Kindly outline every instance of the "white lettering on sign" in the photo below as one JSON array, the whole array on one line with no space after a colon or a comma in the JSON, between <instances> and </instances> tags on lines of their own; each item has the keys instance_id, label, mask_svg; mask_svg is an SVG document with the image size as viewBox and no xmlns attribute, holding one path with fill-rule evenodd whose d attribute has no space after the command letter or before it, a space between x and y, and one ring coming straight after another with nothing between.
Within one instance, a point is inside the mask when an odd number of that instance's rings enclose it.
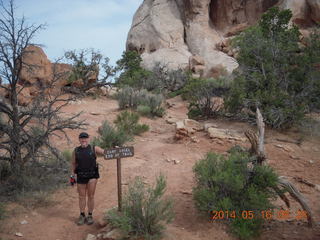
<instances>
[{"instance_id":1,"label":"white lettering on sign","mask_svg":"<svg viewBox=\"0 0 320 240\"><path fill-rule=\"evenodd\" d=\"M120 147L122 148L118 148L106 149L105 152L105 159L110 159L121 158L130 157L134 156L134 148L132 147Z\"/></svg>"}]
</instances>

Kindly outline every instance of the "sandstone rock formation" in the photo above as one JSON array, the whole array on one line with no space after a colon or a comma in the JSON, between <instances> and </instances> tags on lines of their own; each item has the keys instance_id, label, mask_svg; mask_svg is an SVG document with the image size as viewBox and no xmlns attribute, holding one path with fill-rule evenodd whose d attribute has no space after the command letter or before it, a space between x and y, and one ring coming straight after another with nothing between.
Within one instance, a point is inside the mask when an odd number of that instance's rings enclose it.
<instances>
[{"instance_id":1,"label":"sandstone rock formation","mask_svg":"<svg viewBox=\"0 0 320 240\"><path fill-rule=\"evenodd\" d=\"M227 140L225 139L238 141L245 142L246 140L246 138L242 137L242 135L235 131L227 129L217 128L213 127L209 127L207 130L208 133L210 138L216 139Z\"/></svg>"},{"instance_id":2,"label":"sandstone rock formation","mask_svg":"<svg viewBox=\"0 0 320 240\"><path fill-rule=\"evenodd\" d=\"M177 121L175 124L176 127L175 140L180 140L188 138L197 131L201 131L204 130L204 126L200 123L194 120L190 119L185 119L182 121Z\"/></svg>"},{"instance_id":3,"label":"sandstone rock formation","mask_svg":"<svg viewBox=\"0 0 320 240\"><path fill-rule=\"evenodd\" d=\"M25 85L29 86L34 85L41 85L48 84L52 75L51 63L44 52L41 48L33 45L29 45L24 51L22 58L25 67L21 69L19 85Z\"/></svg>"},{"instance_id":4,"label":"sandstone rock formation","mask_svg":"<svg viewBox=\"0 0 320 240\"><path fill-rule=\"evenodd\" d=\"M150 70L157 64L165 65L171 69L189 69L199 76L211 76L222 71L224 69L231 73L238 65L234 58L235 53L227 49L223 50L217 46L227 38L239 33L249 26L257 22L263 13L269 8L276 5L284 9L288 8L292 10L293 14L292 22L303 28L311 26L320 19L320 0L221 0L144 0L134 16L132 26L128 34L127 43L127 50L134 50L139 52L143 60L143 66ZM191 64L189 60L192 56L200 57L205 61L195 66Z\"/></svg>"},{"instance_id":5,"label":"sandstone rock formation","mask_svg":"<svg viewBox=\"0 0 320 240\"><path fill-rule=\"evenodd\" d=\"M37 96L40 90L44 88L46 92L45 94L54 93L58 93L64 87L70 85L76 87L80 87L84 84L81 78L71 83L69 81L70 72L72 71L72 65L63 63L51 63L42 49L38 46L30 45L23 52L22 60L23 62L23 66L19 76L19 80L17 84L17 88L21 90L19 94L18 99L19 105L25 106L36 96ZM97 70L89 73L87 77L88 83L97 81L98 75L98 67ZM0 89L0 96L4 98L9 98L9 93L4 89Z\"/></svg>"}]
</instances>

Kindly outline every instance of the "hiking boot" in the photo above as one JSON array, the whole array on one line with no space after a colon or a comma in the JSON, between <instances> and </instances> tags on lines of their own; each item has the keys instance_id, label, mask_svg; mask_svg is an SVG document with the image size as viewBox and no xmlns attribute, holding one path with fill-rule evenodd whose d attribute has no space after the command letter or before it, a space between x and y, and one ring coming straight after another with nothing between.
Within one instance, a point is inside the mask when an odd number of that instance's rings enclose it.
<instances>
[{"instance_id":1,"label":"hiking boot","mask_svg":"<svg viewBox=\"0 0 320 240\"><path fill-rule=\"evenodd\" d=\"M87 220L87 224L90 225L94 223L92 215L88 215Z\"/></svg>"},{"instance_id":2,"label":"hiking boot","mask_svg":"<svg viewBox=\"0 0 320 240\"><path fill-rule=\"evenodd\" d=\"M86 220L86 217L82 215L80 215L77 222L77 226L78 224L79 226L84 224Z\"/></svg>"}]
</instances>

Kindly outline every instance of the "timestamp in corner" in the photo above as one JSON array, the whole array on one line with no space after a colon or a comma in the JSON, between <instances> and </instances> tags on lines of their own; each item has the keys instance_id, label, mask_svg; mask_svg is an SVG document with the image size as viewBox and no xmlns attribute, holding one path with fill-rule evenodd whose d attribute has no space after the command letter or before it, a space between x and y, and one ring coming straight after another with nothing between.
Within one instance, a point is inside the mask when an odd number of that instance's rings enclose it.
<instances>
[{"instance_id":1,"label":"timestamp in corner","mask_svg":"<svg viewBox=\"0 0 320 240\"><path fill-rule=\"evenodd\" d=\"M299 210L295 212L291 212L288 210L274 210L276 211L270 210L255 211L249 210L236 211L234 210L218 210L220 211L213 210L215 211L211 211L211 218L212 220L233 219L255 219L260 218L258 219L275 220L285 220L295 218L293 219L299 220L303 220L308 218L307 212L303 210Z\"/></svg>"}]
</instances>

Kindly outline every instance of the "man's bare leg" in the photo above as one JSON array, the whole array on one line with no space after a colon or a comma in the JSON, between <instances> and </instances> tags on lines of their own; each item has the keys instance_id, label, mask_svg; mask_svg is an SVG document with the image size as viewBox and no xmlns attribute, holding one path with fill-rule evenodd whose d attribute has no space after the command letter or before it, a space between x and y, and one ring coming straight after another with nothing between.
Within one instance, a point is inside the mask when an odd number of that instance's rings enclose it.
<instances>
[{"instance_id":1,"label":"man's bare leg","mask_svg":"<svg viewBox=\"0 0 320 240\"><path fill-rule=\"evenodd\" d=\"M87 191L88 197L88 212L91 213L93 212L94 208L94 196L96 188L97 180L98 179L90 179L87 185L88 185Z\"/></svg>"},{"instance_id":2,"label":"man's bare leg","mask_svg":"<svg viewBox=\"0 0 320 240\"><path fill-rule=\"evenodd\" d=\"M85 212L86 202L86 196L87 188L87 184L77 184L77 187L79 195L79 206L80 212Z\"/></svg>"}]
</instances>

